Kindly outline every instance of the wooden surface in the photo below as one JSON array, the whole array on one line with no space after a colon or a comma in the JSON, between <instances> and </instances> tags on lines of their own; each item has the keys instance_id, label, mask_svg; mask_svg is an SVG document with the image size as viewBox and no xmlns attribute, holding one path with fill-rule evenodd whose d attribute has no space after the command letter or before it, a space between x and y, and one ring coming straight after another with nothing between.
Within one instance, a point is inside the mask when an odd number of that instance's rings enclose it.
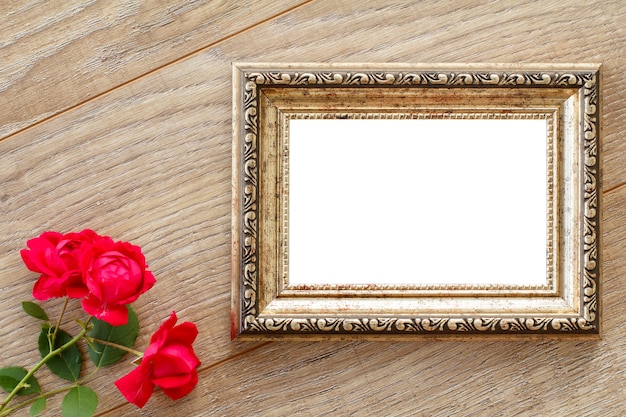
<instances>
[{"instance_id":1,"label":"wooden surface","mask_svg":"<svg viewBox=\"0 0 626 417\"><path fill-rule=\"evenodd\" d=\"M33 365L37 324L22 315L18 302L29 298L34 276L25 269L18 254L27 239L47 230L71 231L87 227L142 246L158 283L135 304L143 327L137 346L142 350L150 334L175 309L181 319L197 322L200 332L196 347L202 363L199 385L191 395L174 403L158 392L142 411L126 403L111 382L129 369L125 362L99 372L91 385L100 395L99 415L280 416L300 415L581 416L626 416L626 273L626 170L625 166L626 96L622 72L626 64L626 2L562 0L557 2L507 0L498 2L365 0L156 2L97 1L53 2L13 1L0 4L0 249L0 365ZM603 62L603 339L596 341L458 342L231 342L229 328L230 291L231 105L231 61L458 62ZM80 309L72 308L69 315L80 317Z\"/></svg>"}]
</instances>

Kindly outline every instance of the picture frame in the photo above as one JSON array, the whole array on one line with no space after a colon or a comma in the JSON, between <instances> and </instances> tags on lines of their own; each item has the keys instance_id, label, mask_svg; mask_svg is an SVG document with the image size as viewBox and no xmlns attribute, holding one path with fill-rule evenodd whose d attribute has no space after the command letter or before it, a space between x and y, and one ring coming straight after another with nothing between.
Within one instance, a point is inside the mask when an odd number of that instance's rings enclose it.
<instances>
[{"instance_id":1,"label":"picture frame","mask_svg":"<svg viewBox=\"0 0 626 417\"><path fill-rule=\"evenodd\" d=\"M288 63L233 63L233 73L232 338L245 339L355 339L460 338L600 337L600 64L390 64ZM490 128L462 129L455 142L398 165L412 170L432 159L433 152L443 155L432 167L444 166L451 179L443 185L440 177L420 176L419 187L433 186L427 194L398 191L399 198L411 194L410 208L462 193L454 184L469 175L481 200L463 196L441 207L457 207L438 224L461 217L472 233L460 226L448 231L441 242L455 242L466 235L486 237L480 249L462 262L455 261L475 246L471 242L453 251L444 243L437 251L418 257L430 248L428 242L418 250L411 246L418 240L429 242L440 234L435 228L425 233L408 225L430 223L430 216L407 211L397 216L398 199L379 217L367 212L392 184L400 184L400 191L417 189L417 177L407 171L392 177L388 167L366 180L366 187L382 175L384 184L366 198L341 197L353 188L355 173L363 174L363 157L354 157L354 149L369 148L368 161L378 157L400 134L374 136L374 145L363 146L371 125L366 123L362 133L351 134L353 127L338 136L314 130L325 124L308 124L312 120L346 121L367 120L386 121L383 130L412 120L409 132L423 129L416 120L441 121L436 133L462 119L462 126L473 126L469 121L538 121L546 136L527 141L523 134L518 143L528 148L530 157L508 157L495 171L491 165L506 158L496 149L509 134L485 142ZM358 211L368 213L354 223L369 236L375 228L385 231L383 219L400 218L399 233L364 257L358 251L350 256L347 248L366 238L340 232ZM527 187L526 178L534 177L533 184L510 196L517 202L502 206L498 193L486 192L491 178L506 178L509 164L520 187ZM380 262L381 272L393 264L406 263L406 271L422 270L419 282L401 272L379 281L364 277L382 248L390 249L388 257ZM459 262L468 277L430 281L423 265L436 264L434 271ZM535 281L507 277L532 259L540 268ZM445 165L450 149L467 145L471 133L473 144L454 165ZM520 233L537 226L534 241L507 252ZM317 150L323 154L302 170L310 180L300 180L297 168L310 161ZM336 143L349 136L357 140L341 154ZM533 194L536 202L506 220L511 210L527 203ZM521 254L496 268L494 262L510 252ZM448 141L446 137L431 134L421 145ZM359 210L342 210L339 223L334 223L336 213L357 201ZM332 251L316 252L329 241L338 242ZM486 282L470 277L496 270ZM474 167L483 167L487 177L473 176ZM338 182L343 184L332 197L326 191ZM320 241L301 249L319 231ZM313 269L317 278L295 278ZM393 142L400 151L413 143L408 142ZM455 175L456 167L469 160L461 175ZM501 233L522 222L516 233ZM480 206L468 217L463 218L470 206ZM492 214L476 221L475 217L490 209ZM323 177L334 166L342 169ZM541 215L528 221L530 211ZM339 277L329 278L341 266ZM362 247L377 243L375 238ZM313 191L319 182L322 191ZM333 163L323 163L333 155Z\"/></svg>"}]
</instances>

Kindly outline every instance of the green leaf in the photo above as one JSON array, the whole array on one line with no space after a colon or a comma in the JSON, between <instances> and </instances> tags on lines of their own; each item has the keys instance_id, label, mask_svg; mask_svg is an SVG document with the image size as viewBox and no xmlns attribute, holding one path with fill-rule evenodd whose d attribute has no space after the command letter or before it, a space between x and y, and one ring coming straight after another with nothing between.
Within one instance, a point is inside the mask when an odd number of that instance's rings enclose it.
<instances>
[{"instance_id":1,"label":"green leaf","mask_svg":"<svg viewBox=\"0 0 626 417\"><path fill-rule=\"evenodd\" d=\"M65 417L89 417L93 416L98 404L98 398L96 393L88 387L82 386L76 386L69 391L64 398L62 404L62 415Z\"/></svg>"},{"instance_id":2,"label":"green leaf","mask_svg":"<svg viewBox=\"0 0 626 417\"><path fill-rule=\"evenodd\" d=\"M22 302L22 307L25 312L29 315L35 318L45 321L49 321L49 319L42 307L35 303L30 301Z\"/></svg>"},{"instance_id":3,"label":"green leaf","mask_svg":"<svg viewBox=\"0 0 626 417\"><path fill-rule=\"evenodd\" d=\"M64 379L71 381L77 381L80 373L82 362L81 354L78 346L75 344L66 349L58 355L53 357L46 362L47 367L56 375ZM54 331L53 327L49 329L42 329L38 342L40 354L42 358L51 353L49 339ZM70 341L73 338L66 332L60 329L57 331L54 349L55 349Z\"/></svg>"},{"instance_id":4,"label":"green leaf","mask_svg":"<svg viewBox=\"0 0 626 417\"><path fill-rule=\"evenodd\" d=\"M130 305L128 306L128 324L121 326L113 326L101 320L95 319L92 320L94 327L88 334L89 337L121 345L130 348L134 346L137 337L139 333L139 321L136 313ZM96 342L94 342L93 346L89 345L88 350L89 355L94 364L98 367L107 366L119 361L127 352L123 350Z\"/></svg>"},{"instance_id":5,"label":"green leaf","mask_svg":"<svg viewBox=\"0 0 626 417\"><path fill-rule=\"evenodd\" d=\"M29 372L24 368L15 366L0 369L0 387L9 394ZM27 395L37 393L41 391L40 385L33 375L27 381L28 386L23 388L18 391L17 395Z\"/></svg>"},{"instance_id":6,"label":"green leaf","mask_svg":"<svg viewBox=\"0 0 626 417\"><path fill-rule=\"evenodd\" d=\"M46 399L45 397L41 397L36 400L36 401L32 403L30 410L30 417L34 417L38 415L44 411L46 404Z\"/></svg>"}]
</instances>

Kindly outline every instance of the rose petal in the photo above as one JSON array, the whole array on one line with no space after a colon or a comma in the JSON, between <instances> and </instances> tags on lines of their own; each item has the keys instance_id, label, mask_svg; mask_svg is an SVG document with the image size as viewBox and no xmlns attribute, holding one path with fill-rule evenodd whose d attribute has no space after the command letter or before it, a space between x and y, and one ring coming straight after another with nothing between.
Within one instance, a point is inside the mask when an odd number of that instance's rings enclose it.
<instances>
[{"instance_id":1,"label":"rose petal","mask_svg":"<svg viewBox=\"0 0 626 417\"><path fill-rule=\"evenodd\" d=\"M153 287L156 281L151 271L147 270L143 270L143 276L141 279L142 284L140 288L135 293L128 297L123 299L120 299L120 303L129 304L135 301L140 295L144 293L148 290Z\"/></svg>"},{"instance_id":2,"label":"rose petal","mask_svg":"<svg viewBox=\"0 0 626 417\"><path fill-rule=\"evenodd\" d=\"M184 374L176 375L172 375L159 378L153 377L152 382L157 386L164 388L176 388L185 385L190 381L191 377L191 373L186 373Z\"/></svg>"},{"instance_id":3,"label":"rose petal","mask_svg":"<svg viewBox=\"0 0 626 417\"><path fill-rule=\"evenodd\" d=\"M90 293L81 300L81 304L84 310L89 314L95 316L100 313L101 307L101 301L91 293Z\"/></svg>"},{"instance_id":4,"label":"rose petal","mask_svg":"<svg viewBox=\"0 0 626 417\"><path fill-rule=\"evenodd\" d=\"M163 392L169 397L173 400L176 400L185 396L191 392L197 384L198 378L197 372L194 371L190 376L190 380L184 385L179 387L171 388L162 388Z\"/></svg>"},{"instance_id":5,"label":"rose petal","mask_svg":"<svg viewBox=\"0 0 626 417\"><path fill-rule=\"evenodd\" d=\"M194 369L200 365L200 362L195 353L191 345L184 345L176 343L168 339L165 347L160 350L159 355L167 356L181 359L185 362L188 368L186 369L190 370Z\"/></svg>"},{"instance_id":6,"label":"rose petal","mask_svg":"<svg viewBox=\"0 0 626 417\"><path fill-rule=\"evenodd\" d=\"M190 346L176 345L168 345L157 353L152 359L153 364L152 375L156 378L178 375L191 372L193 370L199 365L199 361Z\"/></svg>"},{"instance_id":7,"label":"rose petal","mask_svg":"<svg viewBox=\"0 0 626 417\"><path fill-rule=\"evenodd\" d=\"M38 300L46 300L50 298L61 297L65 295L64 281L54 277L50 277L43 275L34 283L32 294L34 298Z\"/></svg>"},{"instance_id":8,"label":"rose petal","mask_svg":"<svg viewBox=\"0 0 626 417\"><path fill-rule=\"evenodd\" d=\"M66 291L68 297L73 298L80 298L84 297L88 295L88 290L86 286L84 284L80 283L81 284L74 284L67 286Z\"/></svg>"},{"instance_id":9,"label":"rose petal","mask_svg":"<svg viewBox=\"0 0 626 417\"><path fill-rule=\"evenodd\" d=\"M66 270L65 264L57 254L54 241L50 241L40 237L26 241L30 250L28 255L30 262L27 266L32 266L31 271L38 272L46 275L58 277Z\"/></svg>"},{"instance_id":10,"label":"rose petal","mask_svg":"<svg viewBox=\"0 0 626 417\"><path fill-rule=\"evenodd\" d=\"M35 272L40 272L37 266L31 258L30 253L31 255L31 251L27 249L22 249L20 252L22 259L28 270Z\"/></svg>"},{"instance_id":11,"label":"rose petal","mask_svg":"<svg viewBox=\"0 0 626 417\"><path fill-rule=\"evenodd\" d=\"M115 382L115 385L128 401L141 408L145 405L153 393L154 385L150 379L149 371L149 367L141 365L129 373Z\"/></svg>"},{"instance_id":12,"label":"rose petal","mask_svg":"<svg viewBox=\"0 0 626 417\"><path fill-rule=\"evenodd\" d=\"M169 333L169 339L175 340L179 343L183 344L190 345L194 342L198 334L197 328L195 324L188 322L184 322L172 329Z\"/></svg>"},{"instance_id":13,"label":"rose petal","mask_svg":"<svg viewBox=\"0 0 626 417\"><path fill-rule=\"evenodd\" d=\"M128 308L124 305L108 304L98 299L93 294L89 294L82 299L82 306L85 311L93 316L114 326L119 326L127 324L128 320Z\"/></svg>"},{"instance_id":14,"label":"rose petal","mask_svg":"<svg viewBox=\"0 0 626 417\"><path fill-rule=\"evenodd\" d=\"M170 316L159 328L152 336L150 340L150 345L158 341L163 342L167 336L167 333L173 328L177 321L177 317L175 312L172 312Z\"/></svg>"},{"instance_id":15,"label":"rose petal","mask_svg":"<svg viewBox=\"0 0 626 417\"><path fill-rule=\"evenodd\" d=\"M84 276L84 280L89 292L98 299L102 299L102 292L100 287L99 282L93 279L92 274L91 265L83 270Z\"/></svg>"}]
</instances>

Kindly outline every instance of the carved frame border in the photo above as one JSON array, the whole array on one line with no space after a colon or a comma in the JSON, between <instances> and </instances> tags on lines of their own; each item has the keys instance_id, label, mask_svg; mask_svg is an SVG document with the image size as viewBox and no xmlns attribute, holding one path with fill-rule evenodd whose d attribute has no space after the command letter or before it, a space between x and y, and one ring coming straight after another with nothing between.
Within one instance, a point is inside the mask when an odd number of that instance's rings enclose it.
<instances>
[{"instance_id":1,"label":"carved frame border","mask_svg":"<svg viewBox=\"0 0 626 417\"><path fill-rule=\"evenodd\" d=\"M282 150L282 163L279 176L282 181L280 189L280 200L279 204L283 226L281 266L282 278L279 284L279 292L284 295L299 296L314 294L319 296L350 292L357 295L361 291L368 290L368 296L393 296L448 295L452 291L484 296L505 294L510 295L526 294L531 295L557 295L557 283L554 277L554 251L549 251L546 261L546 282L542 285L475 284L401 285L382 285L360 284L338 285L290 285L288 281L288 247L289 167L289 121L293 119L517 119L543 119L547 121L546 172L547 186L547 225L554 225L555 192L553 192L556 175L555 148L556 135L553 121L558 118L558 109L539 109L532 111L510 111L502 114L496 110L485 109L481 111L469 112L452 108L445 111L429 112L425 111L408 113L398 112L372 113L368 112L334 113L313 112L281 113L278 121L282 128L279 140L279 146ZM547 228L547 247L554 247L554 226Z\"/></svg>"},{"instance_id":2,"label":"carved frame border","mask_svg":"<svg viewBox=\"0 0 626 417\"><path fill-rule=\"evenodd\" d=\"M598 335L600 331L600 179L600 64L540 64L534 65L482 64L258 64L237 63L233 65L233 132L232 313L231 337L289 338L404 337L408 335L502 335ZM489 310L471 313L472 302L486 302L483 298L462 297L446 315L439 310L421 312L422 297L400 298L404 304L399 308L388 306L388 298L359 289L346 288L349 299L367 299L360 304L341 298L341 289L331 289L336 297L325 295L293 297L281 293L280 277L263 277L259 265L260 256L280 257L280 253L263 254L259 244L264 238L259 228L263 196L259 194L259 185L269 180L258 174L263 162L260 158L260 136L264 130L260 123L263 106L261 97L266 89L370 88L391 90L399 87L436 92L438 88L451 88L469 92L476 89L504 89L511 92L527 90L540 97L542 89L574 91L565 104L571 109L569 116L561 115L564 132L558 133L572 136L575 140L565 152L573 155L569 161L566 155L562 162L576 170L574 186L566 191L568 196L574 196L576 205L571 223L571 236L558 238L576 255L571 259L577 264L568 268L574 287L564 290L573 310L553 308L524 310L520 307L505 311ZM319 309L309 310L312 302L322 305ZM443 298L458 296L451 289ZM269 130L278 135L279 125ZM565 216L556 223L569 221Z\"/></svg>"}]
</instances>

